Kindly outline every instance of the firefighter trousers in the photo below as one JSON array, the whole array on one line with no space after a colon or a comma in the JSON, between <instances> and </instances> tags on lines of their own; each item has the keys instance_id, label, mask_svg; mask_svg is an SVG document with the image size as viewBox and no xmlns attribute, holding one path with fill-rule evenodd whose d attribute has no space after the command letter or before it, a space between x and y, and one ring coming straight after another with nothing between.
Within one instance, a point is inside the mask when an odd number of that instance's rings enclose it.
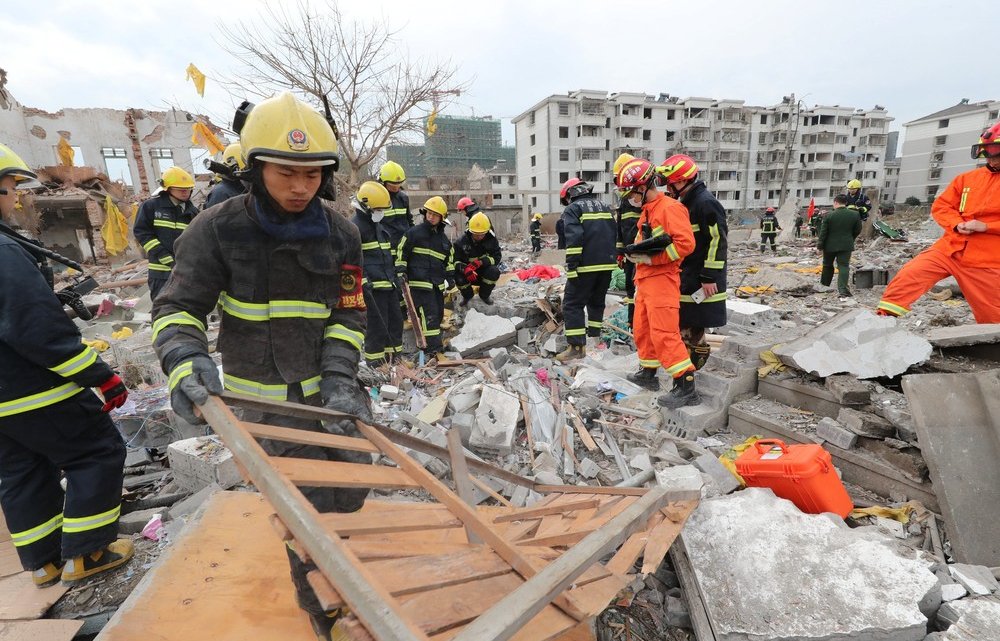
<instances>
[{"instance_id":1,"label":"firefighter trousers","mask_svg":"<svg viewBox=\"0 0 1000 641\"><path fill-rule=\"evenodd\" d=\"M610 285L612 271L578 273L576 277L567 279L563 301L563 313L566 339L569 345L585 345L587 336L600 336L603 325L607 291Z\"/></svg>"},{"instance_id":2,"label":"firefighter trousers","mask_svg":"<svg viewBox=\"0 0 1000 641\"><path fill-rule=\"evenodd\" d=\"M961 252L951 256L932 248L924 251L905 264L888 285L878 306L880 312L898 316L907 313L914 302L933 287L936 283L950 275L954 276L978 323L1000 323L1000 299L997 295L997 285L1000 281L1000 268L987 268L970 266L962 263Z\"/></svg>"},{"instance_id":3,"label":"firefighter trousers","mask_svg":"<svg viewBox=\"0 0 1000 641\"><path fill-rule=\"evenodd\" d=\"M624 265L623 270L625 277L625 284L626 298L624 302L628 304L628 320L629 328L634 327L635 301L635 295L636 289L634 280L635 270L635 264L627 260Z\"/></svg>"},{"instance_id":4,"label":"firefighter trousers","mask_svg":"<svg viewBox=\"0 0 1000 641\"><path fill-rule=\"evenodd\" d=\"M370 363L377 363L391 355L402 353L403 312L398 304L399 294L396 288L380 288L378 289L365 289L364 294L367 310L367 326L364 343L364 359Z\"/></svg>"},{"instance_id":5,"label":"firefighter trousers","mask_svg":"<svg viewBox=\"0 0 1000 641\"><path fill-rule=\"evenodd\" d=\"M427 344L426 351L432 354L442 352L443 346L440 326L443 319L444 305L443 293L435 283L432 289L420 288L411 286L411 293L416 311L421 323L421 328Z\"/></svg>"},{"instance_id":6,"label":"firefighter trousers","mask_svg":"<svg viewBox=\"0 0 1000 641\"><path fill-rule=\"evenodd\" d=\"M489 299L490 295L495 288L500 275L500 269L493 265L483 265L476 271L477 277L476 283L479 288L479 295L481 299L485 300ZM456 284L464 299L468 300L474 297L473 284L469 283L463 271L456 271Z\"/></svg>"},{"instance_id":7,"label":"firefighter trousers","mask_svg":"<svg viewBox=\"0 0 1000 641\"><path fill-rule=\"evenodd\" d=\"M160 276L158 272L154 275L154 272L150 272L147 282L150 294L150 299L151 301L155 300L160 291L163 289L169 278L169 271L165 276Z\"/></svg>"},{"instance_id":8,"label":"firefighter trousers","mask_svg":"<svg viewBox=\"0 0 1000 641\"><path fill-rule=\"evenodd\" d=\"M776 232L771 232L767 233L761 233L760 252L765 252L768 241L772 250L772 251L776 253Z\"/></svg>"},{"instance_id":9,"label":"firefighter trousers","mask_svg":"<svg viewBox=\"0 0 1000 641\"><path fill-rule=\"evenodd\" d=\"M678 289L676 285L671 288L669 283L663 282L671 276L662 275L646 278L637 284L636 299L636 307L633 330L641 366L645 368L663 367L673 378L678 378L687 372L694 370L688 349L681 337L679 322L679 300L670 298L662 293Z\"/></svg>"},{"instance_id":10,"label":"firefighter trousers","mask_svg":"<svg viewBox=\"0 0 1000 641\"><path fill-rule=\"evenodd\" d=\"M99 550L117 538L124 465L126 450L121 436L108 414L101 411L102 403L90 390L85 390L67 400L31 411L0 418L0 501L12 539L23 567L27 570L35 570L50 562L73 558ZM61 473L65 475L67 486L65 494L60 484Z\"/></svg>"}]
</instances>

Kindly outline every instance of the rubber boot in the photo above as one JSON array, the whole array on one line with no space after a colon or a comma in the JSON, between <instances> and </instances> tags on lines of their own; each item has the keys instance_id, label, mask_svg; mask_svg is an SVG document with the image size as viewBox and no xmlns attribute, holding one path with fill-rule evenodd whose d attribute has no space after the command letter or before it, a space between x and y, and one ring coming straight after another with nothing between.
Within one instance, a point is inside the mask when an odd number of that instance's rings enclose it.
<instances>
[{"instance_id":1,"label":"rubber boot","mask_svg":"<svg viewBox=\"0 0 1000 641\"><path fill-rule=\"evenodd\" d=\"M702 368L706 363L711 353L711 348L709 344L705 343L700 343L690 348L690 354L692 362L697 370Z\"/></svg>"},{"instance_id":2,"label":"rubber boot","mask_svg":"<svg viewBox=\"0 0 1000 641\"><path fill-rule=\"evenodd\" d=\"M118 539L105 547L92 553L72 558L68 560L63 568L61 576L63 583L71 583L120 566L127 562L134 555L134 547L130 539Z\"/></svg>"},{"instance_id":3,"label":"rubber boot","mask_svg":"<svg viewBox=\"0 0 1000 641\"><path fill-rule=\"evenodd\" d=\"M646 389L653 391L660 391L660 384L657 376L658 368L650 368L642 367L635 373L627 375L627 380Z\"/></svg>"},{"instance_id":4,"label":"rubber boot","mask_svg":"<svg viewBox=\"0 0 1000 641\"><path fill-rule=\"evenodd\" d=\"M571 361L584 358L586 355L585 345L569 345L566 350L558 354L553 358L560 363L565 363Z\"/></svg>"},{"instance_id":5,"label":"rubber boot","mask_svg":"<svg viewBox=\"0 0 1000 641\"><path fill-rule=\"evenodd\" d=\"M32 572L32 580L36 587L41 588L47 587L58 583L61 577L63 566L54 562L50 562Z\"/></svg>"},{"instance_id":6,"label":"rubber boot","mask_svg":"<svg viewBox=\"0 0 1000 641\"><path fill-rule=\"evenodd\" d=\"M695 387L695 381L694 372L688 371L681 376L674 379L673 387L670 392L661 396L656 400L659 406L669 409L676 409L687 406L696 405L700 403L701 399Z\"/></svg>"}]
</instances>

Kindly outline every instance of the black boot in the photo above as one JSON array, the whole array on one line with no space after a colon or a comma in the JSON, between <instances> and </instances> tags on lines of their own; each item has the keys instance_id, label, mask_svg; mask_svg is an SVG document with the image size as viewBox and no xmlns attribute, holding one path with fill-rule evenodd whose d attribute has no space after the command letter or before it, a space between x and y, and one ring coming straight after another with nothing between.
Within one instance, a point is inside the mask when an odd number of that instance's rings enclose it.
<instances>
[{"instance_id":1,"label":"black boot","mask_svg":"<svg viewBox=\"0 0 1000 641\"><path fill-rule=\"evenodd\" d=\"M627 380L646 389L653 391L657 391L661 388L657 376L658 368L652 368L642 367L635 373L627 375Z\"/></svg>"},{"instance_id":2,"label":"black boot","mask_svg":"<svg viewBox=\"0 0 1000 641\"><path fill-rule=\"evenodd\" d=\"M676 409L687 406L696 405L700 403L701 399L695 387L694 371L685 373L680 377L674 379L674 383L673 387L669 393L661 396L656 400L659 406L669 409Z\"/></svg>"}]
</instances>

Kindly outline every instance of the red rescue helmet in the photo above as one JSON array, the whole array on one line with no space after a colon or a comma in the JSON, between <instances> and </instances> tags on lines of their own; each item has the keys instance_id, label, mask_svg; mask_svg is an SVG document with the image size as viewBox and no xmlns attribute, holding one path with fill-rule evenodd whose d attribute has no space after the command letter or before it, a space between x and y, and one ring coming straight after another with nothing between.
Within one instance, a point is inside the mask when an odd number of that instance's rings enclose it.
<instances>
[{"instance_id":1,"label":"red rescue helmet","mask_svg":"<svg viewBox=\"0 0 1000 641\"><path fill-rule=\"evenodd\" d=\"M1000 121L987 129L982 133L977 144L973 145L971 153L972 158L991 158L1000 156Z\"/></svg>"},{"instance_id":2,"label":"red rescue helmet","mask_svg":"<svg viewBox=\"0 0 1000 641\"><path fill-rule=\"evenodd\" d=\"M676 154L666 159L656 170L659 184L671 184L679 182L683 180L691 180L698 174L699 168L692 157L682 154Z\"/></svg>"},{"instance_id":3,"label":"red rescue helmet","mask_svg":"<svg viewBox=\"0 0 1000 641\"><path fill-rule=\"evenodd\" d=\"M475 202L469 197L463 197L458 201L456 209L464 212L467 207L471 205L475 205Z\"/></svg>"},{"instance_id":4,"label":"red rescue helmet","mask_svg":"<svg viewBox=\"0 0 1000 641\"><path fill-rule=\"evenodd\" d=\"M565 206L569 205L572 199L586 193L591 193L593 189L592 186L578 178L574 177L566 181L562 186L560 193L560 203Z\"/></svg>"},{"instance_id":5,"label":"red rescue helmet","mask_svg":"<svg viewBox=\"0 0 1000 641\"><path fill-rule=\"evenodd\" d=\"M647 160L639 158L628 162L621 168L616 182L621 197L626 198L639 187L645 185L649 186L654 178L654 166Z\"/></svg>"},{"instance_id":6,"label":"red rescue helmet","mask_svg":"<svg viewBox=\"0 0 1000 641\"><path fill-rule=\"evenodd\" d=\"M776 211L774 207L770 207L766 208L766 213L775 213L775 211Z\"/></svg>"}]
</instances>

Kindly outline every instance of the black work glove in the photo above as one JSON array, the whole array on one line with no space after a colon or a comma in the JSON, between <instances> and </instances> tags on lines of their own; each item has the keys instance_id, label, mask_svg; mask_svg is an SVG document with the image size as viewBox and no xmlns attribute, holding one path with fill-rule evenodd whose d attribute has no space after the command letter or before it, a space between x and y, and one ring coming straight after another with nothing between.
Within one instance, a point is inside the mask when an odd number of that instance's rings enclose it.
<instances>
[{"instance_id":1,"label":"black work glove","mask_svg":"<svg viewBox=\"0 0 1000 641\"><path fill-rule=\"evenodd\" d=\"M369 404L369 398L363 387L355 380L343 375L330 375L323 378L320 383L321 394L326 408L352 415L367 423L371 423L373 419ZM322 421L324 429L331 434L359 438L363 438L352 419ZM346 462L364 464L373 463L369 453L337 449L334 459ZM358 502L354 509L359 509L368 491L362 487L355 490L338 489L339 501L349 505ZM352 509L345 509L342 511L352 511Z\"/></svg>"},{"instance_id":2,"label":"black work glove","mask_svg":"<svg viewBox=\"0 0 1000 641\"><path fill-rule=\"evenodd\" d=\"M194 405L203 405L207 400L209 395L219 395L224 391L218 375L218 370L214 362L207 355L201 354L183 360L170 372L170 395L171 407L176 414L191 424L204 424L204 419L195 415Z\"/></svg>"}]
</instances>

